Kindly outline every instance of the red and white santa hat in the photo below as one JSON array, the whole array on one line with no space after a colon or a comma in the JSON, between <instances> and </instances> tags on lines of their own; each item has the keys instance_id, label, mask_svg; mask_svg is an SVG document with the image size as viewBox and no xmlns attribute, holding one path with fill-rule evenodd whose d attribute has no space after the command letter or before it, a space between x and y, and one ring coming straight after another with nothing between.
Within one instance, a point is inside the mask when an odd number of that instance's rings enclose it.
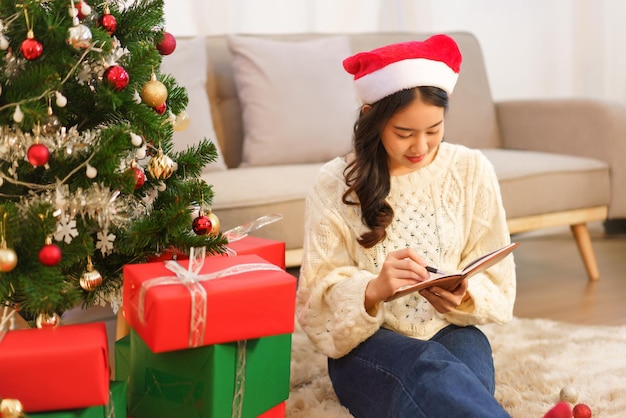
<instances>
[{"instance_id":1,"label":"red and white santa hat","mask_svg":"<svg viewBox=\"0 0 626 418\"><path fill-rule=\"evenodd\" d=\"M423 86L431 86L438 87L451 94L457 81L462 59L460 51L455 41L449 36L441 34L432 36L424 41L414 41L394 44L375 49L369 52L358 53L344 60L343 65L346 71L354 76L354 81L357 93L363 103L373 103L400 90Z\"/></svg>"}]
</instances>

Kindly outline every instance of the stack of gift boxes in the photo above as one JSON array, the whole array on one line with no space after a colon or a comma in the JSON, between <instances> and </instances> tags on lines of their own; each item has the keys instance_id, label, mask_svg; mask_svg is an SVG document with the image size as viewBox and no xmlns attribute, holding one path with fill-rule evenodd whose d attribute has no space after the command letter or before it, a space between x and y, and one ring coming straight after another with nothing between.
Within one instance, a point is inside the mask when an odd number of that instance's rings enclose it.
<instances>
[{"instance_id":1,"label":"stack of gift boxes","mask_svg":"<svg viewBox=\"0 0 626 418\"><path fill-rule=\"evenodd\" d=\"M253 237L248 237L228 245L238 255L197 257L197 253L185 260L129 265L124 267L123 312L131 333L115 343L115 379L128 383L128 415L134 418L183 417L209 417L276 418L285 416L285 402L288 397L291 350L291 340L294 324L296 278L285 271L285 243Z\"/></svg>"},{"instance_id":2,"label":"stack of gift boxes","mask_svg":"<svg viewBox=\"0 0 626 418\"><path fill-rule=\"evenodd\" d=\"M216 255L175 261L162 261L124 266L123 314L130 327L129 334L115 342L114 382L111 377L106 329L103 322L64 326L52 328L8 331L0 343L0 399L18 400L29 417L64 418L176 417L249 418L285 418L285 402L289 395L291 340L294 324L296 278L285 271L284 243L253 237L248 237L229 245L237 256Z\"/></svg>"}]
</instances>

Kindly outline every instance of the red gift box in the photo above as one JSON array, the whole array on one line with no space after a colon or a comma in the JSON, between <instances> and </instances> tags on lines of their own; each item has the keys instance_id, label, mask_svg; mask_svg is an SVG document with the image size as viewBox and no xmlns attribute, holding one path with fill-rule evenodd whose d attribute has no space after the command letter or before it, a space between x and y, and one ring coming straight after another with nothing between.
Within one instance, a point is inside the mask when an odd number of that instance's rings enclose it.
<instances>
[{"instance_id":1,"label":"red gift box","mask_svg":"<svg viewBox=\"0 0 626 418\"><path fill-rule=\"evenodd\" d=\"M277 241L251 236L246 236L246 237L228 244L227 247L234 251L238 255L245 255L254 254L258 255L267 261L284 269L286 268L285 253L285 242Z\"/></svg>"},{"instance_id":2,"label":"red gift box","mask_svg":"<svg viewBox=\"0 0 626 418\"><path fill-rule=\"evenodd\" d=\"M196 282L190 283L180 279L162 263L133 264L124 266L123 301L123 311L125 319L142 338L154 353L166 352L194 347L288 333L292 333L294 329L296 278L257 255L244 255L233 257L207 257ZM203 291L207 294L203 302L197 295ZM187 268L188 260L180 262L179 267ZM154 285L159 282L168 284ZM205 304L204 309L197 309Z\"/></svg>"},{"instance_id":3,"label":"red gift box","mask_svg":"<svg viewBox=\"0 0 626 418\"><path fill-rule=\"evenodd\" d=\"M104 405L108 404L110 377L106 328L103 322L60 326L54 328L30 329L8 331L0 344L0 398L18 399L26 412L31 412L65 410Z\"/></svg>"},{"instance_id":4,"label":"red gift box","mask_svg":"<svg viewBox=\"0 0 626 418\"><path fill-rule=\"evenodd\" d=\"M286 414L286 404L285 402L281 402L281 403L263 413L263 414L259 415L258 418L284 418Z\"/></svg>"}]
</instances>

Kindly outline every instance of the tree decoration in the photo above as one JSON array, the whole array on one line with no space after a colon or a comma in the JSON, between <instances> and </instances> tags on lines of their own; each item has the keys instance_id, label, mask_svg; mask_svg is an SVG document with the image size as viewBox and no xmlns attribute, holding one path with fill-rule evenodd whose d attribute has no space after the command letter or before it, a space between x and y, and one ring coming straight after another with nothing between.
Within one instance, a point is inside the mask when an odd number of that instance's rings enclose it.
<instances>
[{"instance_id":1,"label":"tree decoration","mask_svg":"<svg viewBox=\"0 0 626 418\"><path fill-rule=\"evenodd\" d=\"M23 407L20 401L16 399L5 398L0 401L0 417L5 418L18 418L22 417L24 412Z\"/></svg>"},{"instance_id":2,"label":"tree decoration","mask_svg":"<svg viewBox=\"0 0 626 418\"><path fill-rule=\"evenodd\" d=\"M46 266L51 267L56 265L61 262L62 256L62 252L60 248L56 244L52 243L52 239L49 235L46 239L45 245L40 249L38 256L41 263Z\"/></svg>"},{"instance_id":3,"label":"tree decoration","mask_svg":"<svg viewBox=\"0 0 626 418\"><path fill-rule=\"evenodd\" d=\"M156 46L160 54L165 56L173 53L176 47L176 39L172 34L168 32L163 32L163 39Z\"/></svg>"},{"instance_id":4,"label":"tree decoration","mask_svg":"<svg viewBox=\"0 0 626 418\"><path fill-rule=\"evenodd\" d=\"M107 2L105 4L103 13L101 17L99 18L98 23L106 30L109 35L113 35L117 28L117 21L115 17L111 13Z\"/></svg>"},{"instance_id":5,"label":"tree decoration","mask_svg":"<svg viewBox=\"0 0 626 418\"><path fill-rule=\"evenodd\" d=\"M163 102L161 105L157 106L154 108L157 114L162 115L166 112L167 108L167 106L166 102Z\"/></svg>"},{"instance_id":6,"label":"tree decoration","mask_svg":"<svg viewBox=\"0 0 626 418\"><path fill-rule=\"evenodd\" d=\"M9 41L4 34L0 34L0 50L7 50L9 47Z\"/></svg>"},{"instance_id":7,"label":"tree decoration","mask_svg":"<svg viewBox=\"0 0 626 418\"><path fill-rule=\"evenodd\" d=\"M176 116L174 121L173 126L174 131L179 131L177 132L183 131L188 128L188 127L190 123L190 119L186 111L182 111Z\"/></svg>"},{"instance_id":8,"label":"tree decoration","mask_svg":"<svg viewBox=\"0 0 626 418\"><path fill-rule=\"evenodd\" d=\"M86 167L85 174L88 178L93 179L96 177L97 177L97 169L89 164L87 164Z\"/></svg>"},{"instance_id":9,"label":"tree decoration","mask_svg":"<svg viewBox=\"0 0 626 418\"><path fill-rule=\"evenodd\" d=\"M41 56L43 52L43 45L38 41L34 37L32 30L30 30L27 35L27 39L23 41L20 47L20 51L24 57L28 60L35 60Z\"/></svg>"},{"instance_id":10,"label":"tree decoration","mask_svg":"<svg viewBox=\"0 0 626 418\"><path fill-rule=\"evenodd\" d=\"M80 0L77 2L72 2L73 6L74 7L75 7L77 12L76 17L81 20L85 19L85 18L91 14L92 10L90 5L85 2L84 0Z\"/></svg>"},{"instance_id":11,"label":"tree decoration","mask_svg":"<svg viewBox=\"0 0 626 418\"><path fill-rule=\"evenodd\" d=\"M57 91L56 90L55 95L56 100L55 102L58 107L63 108L67 105L67 99L61 92Z\"/></svg>"},{"instance_id":12,"label":"tree decoration","mask_svg":"<svg viewBox=\"0 0 626 418\"><path fill-rule=\"evenodd\" d=\"M205 215L203 211L200 211L199 215L193 220L192 224L192 228L195 233L200 236L208 235L212 230L212 223L208 216Z\"/></svg>"},{"instance_id":13,"label":"tree decoration","mask_svg":"<svg viewBox=\"0 0 626 418\"><path fill-rule=\"evenodd\" d=\"M53 112L52 106L48 105L47 113L47 117L45 123L41 126L42 132L46 135L52 135L58 132L61 127L61 122L59 118Z\"/></svg>"},{"instance_id":14,"label":"tree decoration","mask_svg":"<svg viewBox=\"0 0 626 418\"><path fill-rule=\"evenodd\" d=\"M220 230L220 221L216 214L211 211L209 211L208 217L211 222L212 228L210 232L210 235L215 236L217 236Z\"/></svg>"},{"instance_id":15,"label":"tree decoration","mask_svg":"<svg viewBox=\"0 0 626 418\"><path fill-rule=\"evenodd\" d=\"M559 397L561 401L570 402L568 403L574 404L577 402L578 398L578 393L576 389L572 386L564 386L561 390L559 394Z\"/></svg>"},{"instance_id":16,"label":"tree decoration","mask_svg":"<svg viewBox=\"0 0 626 418\"><path fill-rule=\"evenodd\" d=\"M86 25L78 23L78 20L77 23L68 29L68 34L67 43L75 49L78 50L89 48L91 45L93 36L91 30Z\"/></svg>"},{"instance_id":17,"label":"tree decoration","mask_svg":"<svg viewBox=\"0 0 626 418\"><path fill-rule=\"evenodd\" d=\"M29 20L28 11L24 8L24 16L26 21L27 31L27 39L23 41L20 47L20 51L24 58L31 61L35 60L41 56L43 52L43 46L40 42L36 40L34 36L34 32L31 26L31 22Z\"/></svg>"},{"instance_id":18,"label":"tree decoration","mask_svg":"<svg viewBox=\"0 0 626 418\"><path fill-rule=\"evenodd\" d=\"M118 65L113 65L108 67L105 71L103 75L106 80L110 86L114 88L115 90L120 91L126 88L129 82L129 76L126 70L122 66Z\"/></svg>"},{"instance_id":19,"label":"tree decoration","mask_svg":"<svg viewBox=\"0 0 626 418\"><path fill-rule=\"evenodd\" d=\"M86 270L83 274L80 279L80 285L82 289L88 291L92 291L96 289L101 286L103 279L101 275L94 267L92 261L91 256L88 256Z\"/></svg>"},{"instance_id":20,"label":"tree decoration","mask_svg":"<svg viewBox=\"0 0 626 418\"><path fill-rule=\"evenodd\" d=\"M136 149L135 154L135 158L138 160L142 160L146 157L147 153L146 146L144 145Z\"/></svg>"},{"instance_id":21,"label":"tree decoration","mask_svg":"<svg viewBox=\"0 0 626 418\"><path fill-rule=\"evenodd\" d=\"M36 142L30 146L27 152L27 157L29 162L35 167L43 166L47 164L50 156L50 151L45 145L38 142Z\"/></svg>"},{"instance_id":22,"label":"tree decoration","mask_svg":"<svg viewBox=\"0 0 626 418\"><path fill-rule=\"evenodd\" d=\"M18 261L16 252L12 249L8 248L5 236L6 222L8 214L5 212L2 219L0 234L0 272L5 273L13 270L16 266Z\"/></svg>"},{"instance_id":23,"label":"tree decoration","mask_svg":"<svg viewBox=\"0 0 626 418\"><path fill-rule=\"evenodd\" d=\"M141 97L144 103L151 107L155 108L161 105L167 100L168 94L166 86L158 80L154 72L152 72L150 81L147 82L142 89L141 93Z\"/></svg>"},{"instance_id":24,"label":"tree decoration","mask_svg":"<svg viewBox=\"0 0 626 418\"><path fill-rule=\"evenodd\" d=\"M573 418L591 418L592 416L592 412L591 408L587 405L582 403L574 406L573 411Z\"/></svg>"},{"instance_id":25,"label":"tree decoration","mask_svg":"<svg viewBox=\"0 0 626 418\"><path fill-rule=\"evenodd\" d=\"M131 139L131 144L135 147L140 147L143 143L143 138L139 135L138 135L133 132L130 133Z\"/></svg>"},{"instance_id":26,"label":"tree decoration","mask_svg":"<svg viewBox=\"0 0 626 418\"><path fill-rule=\"evenodd\" d=\"M173 160L168 156L164 154L161 148L159 148L156 155L151 158L148 164L148 170L150 174L154 179L159 180L166 180L174 173L175 169L175 164Z\"/></svg>"},{"instance_id":27,"label":"tree decoration","mask_svg":"<svg viewBox=\"0 0 626 418\"><path fill-rule=\"evenodd\" d=\"M144 170L140 167L137 165L135 161L131 164L131 170L134 176L135 180L135 187L134 185L135 190L137 190L141 188L144 184L146 180L146 176Z\"/></svg>"},{"instance_id":28,"label":"tree decoration","mask_svg":"<svg viewBox=\"0 0 626 418\"><path fill-rule=\"evenodd\" d=\"M20 105L17 105L13 114L13 120L17 123L21 123L23 120L24 119L24 115L21 109Z\"/></svg>"},{"instance_id":29,"label":"tree decoration","mask_svg":"<svg viewBox=\"0 0 626 418\"><path fill-rule=\"evenodd\" d=\"M42 313L44 312L38 314L36 320L36 324L37 328L51 328L59 326L61 321L59 315L56 313Z\"/></svg>"}]
</instances>

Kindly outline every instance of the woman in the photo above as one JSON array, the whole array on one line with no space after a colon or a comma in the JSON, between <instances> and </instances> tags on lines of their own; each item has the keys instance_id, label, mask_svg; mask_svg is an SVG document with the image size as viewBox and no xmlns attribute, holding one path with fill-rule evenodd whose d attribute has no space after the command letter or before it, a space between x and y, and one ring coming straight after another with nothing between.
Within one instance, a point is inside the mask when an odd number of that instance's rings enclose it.
<instances>
[{"instance_id":1,"label":"woman","mask_svg":"<svg viewBox=\"0 0 626 418\"><path fill-rule=\"evenodd\" d=\"M355 77L355 86L363 105L354 127L353 150L349 156L332 160L322 168L307 199L304 251L299 282L297 307L299 323L317 348L328 357L329 374L339 400L355 417L509 417L493 396L495 388L492 354L488 339L475 325L510 321L515 297L515 270L512 256L450 290L435 286L386 302L399 288L428 279L427 265L450 271L460 270L468 262L511 242L494 168L479 151L444 142L444 115L460 69L461 55L454 39L439 34L422 42L395 44L352 56L344 61L344 68Z\"/></svg>"}]
</instances>

